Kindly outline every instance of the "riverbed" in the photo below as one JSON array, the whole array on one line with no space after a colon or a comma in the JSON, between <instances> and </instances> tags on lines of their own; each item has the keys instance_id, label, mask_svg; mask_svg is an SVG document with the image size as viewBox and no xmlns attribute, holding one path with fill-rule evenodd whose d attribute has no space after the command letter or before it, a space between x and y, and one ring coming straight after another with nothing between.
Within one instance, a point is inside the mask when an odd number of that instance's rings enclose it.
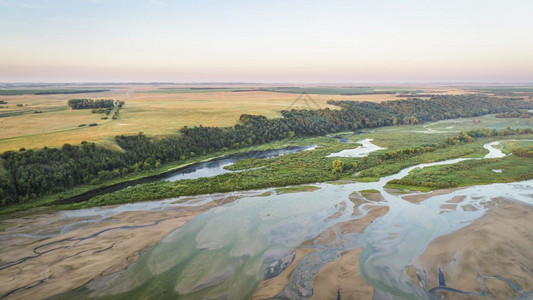
<instances>
[{"instance_id":1,"label":"riverbed","mask_svg":"<svg viewBox=\"0 0 533 300\"><path fill-rule=\"evenodd\" d=\"M7 229L1 234L0 279L3 283L0 297L21 298L42 298L52 296L65 299L110 297L134 299L196 299L200 298L255 299L279 298L294 299L322 298L343 299L355 293L377 299L395 299L432 298L445 291L453 296L474 293L478 297L491 296L485 290L497 295L524 296L533 290L531 258L532 241L527 232L515 232L523 256L523 271L501 269L483 276L493 276L474 290L474 285L454 287L453 267L446 268L441 272L449 284L442 285L438 266L424 255L428 248L433 257L439 255L433 243L463 229L472 232L481 226L485 231L496 230L479 221L489 215L498 214L504 207L510 222L528 222L512 216L515 211L531 211L533 204L533 180L516 183L497 184L431 193L400 193L383 188L388 181L404 177L413 169L436 165L458 163L466 158L451 160L409 167L396 174L369 183L317 184L314 191L278 194L275 189L180 198L74 211L38 214L8 220ZM489 243L469 237L470 251L481 245L489 248L501 242L502 236ZM455 266L480 268L491 263L464 266L465 262L456 255ZM491 259L510 260L518 258L502 255ZM519 287L507 290L504 285Z\"/></svg>"}]
</instances>

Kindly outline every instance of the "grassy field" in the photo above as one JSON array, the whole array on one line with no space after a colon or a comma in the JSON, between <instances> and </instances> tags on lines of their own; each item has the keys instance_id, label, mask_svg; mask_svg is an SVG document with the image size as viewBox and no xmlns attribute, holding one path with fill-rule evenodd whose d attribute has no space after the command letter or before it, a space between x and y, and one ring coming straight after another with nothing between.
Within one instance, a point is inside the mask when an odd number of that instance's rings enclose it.
<instances>
[{"instance_id":1,"label":"grassy field","mask_svg":"<svg viewBox=\"0 0 533 300\"><path fill-rule=\"evenodd\" d=\"M386 185L390 188L416 190L426 191L441 188L437 185L444 182L450 183L450 187L457 187L495 183L502 182L512 182L529 179L533 177L533 158L524 158L511 155L500 159L472 160L462 162L454 165L442 166L435 166L412 171L408 176L391 184Z\"/></svg>"},{"instance_id":2,"label":"grassy field","mask_svg":"<svg viewBox=\"0 0 533 300\"><path fill-rule=\"evenodd\" d=\"M250 91L232 92L236 90L249 90L251 87L212 87L154 86L146 85L128 86L123 85L112 87L105 87L111 91L95 93L44 95L12 95L0 96L0 100L9 102L0 109L0 152L23 148L57 147L66 143L77 144L85 140L114 147L113 137L122 134L129 135L141 132L153 136L173 134L183 126L230 126L236 124L241 114L260 114L271 118L280 116L280 111L290 108L302 109L306 108L317 109L317 105L308 100L309 106L302 99L291 106L299 96L297 91L308 91L311 98L322 108L328 107L338 109L325 103L331 99L335 100L380 101L399 99L393 94L351 95L338 95L342 92L374 90L367 88L328 88L324 87L286 88L275 91ZM74 98L115 99L126 101L118 120L101 120L102 115L92 113L88 110L76 110L66 109L67 100ZM412 88L424 92L443 92L443 89L432 89ZM81 124L99 123L94 127L77 127ZM459 89L445 89L446 93L460 93ZM376 88L375 90L393 90L391 88ZM395 88L400 91L406 90Z\"/></svg>"},{"instance_id":3,"label":"grassy field","mask_svg":"<svg viewBox=\"0 0 533 300\"><path fill-rule=\"evenodd\" d=\"M13 95L37 95L68 94L82 94L92 92L103 92L109 89L106 88L98 87L51 87L36 87L34 88L0 88L0 96Z\"/></svg>"}]
</instances>

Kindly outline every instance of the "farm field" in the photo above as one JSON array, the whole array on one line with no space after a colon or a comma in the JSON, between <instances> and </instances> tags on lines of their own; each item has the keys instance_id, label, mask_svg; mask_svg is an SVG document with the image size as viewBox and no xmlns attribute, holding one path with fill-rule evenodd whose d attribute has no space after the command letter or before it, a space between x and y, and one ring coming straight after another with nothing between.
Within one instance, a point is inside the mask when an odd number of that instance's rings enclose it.
<instances>
[{"instance_id":1,"label":"farm field","mask_svg":"<svg viewBox=\"0 0 533 300\"><path fill-rule=\"evenodd\" d=\"M231 126L237 123L241 114L258 114L273 118L280 116L280 111L291 108L299 109L338 108L327 104L327 100L349 100L378 102L399 99L390 91L405 92L459 94L467 91L457 88L371 88L305 87L299 88L253 87L206 87L143 85L105 86L109 91L94 93L40 95L31 94L27 89L0 89L0 94L23 94L0 96L0 99L9 103L0 107L0 152L23 148L59 147L66 143L77 144L83 141L95 142L114 147L113 137L117 135L132 135L142 132L150 136L174 134L182 126ZM67 108L67 101L74 98L112 99L126 101L118 120L102 120L103 114L93 114L88 110L72 110ZM312 100L305 96L295 102L302 92L307 92ZM105 88L87 86L78 88L90 90ZM351 93L376 93L363 95L341 95ZM93 128L79 125L97 123ZM51 88L33 90L49 92ZM390 93L380 94L381 91Z\"/></svg>"}]
</instances>

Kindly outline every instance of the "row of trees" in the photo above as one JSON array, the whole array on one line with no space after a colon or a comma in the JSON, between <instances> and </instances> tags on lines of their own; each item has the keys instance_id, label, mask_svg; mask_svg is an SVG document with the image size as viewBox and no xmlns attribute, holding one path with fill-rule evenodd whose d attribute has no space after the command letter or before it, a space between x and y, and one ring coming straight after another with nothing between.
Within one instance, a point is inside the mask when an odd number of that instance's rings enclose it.
<instances>
[{"instance_id":1,"label":"row of trees","mask_svg":"<svg viewBox=\"0 0 533 300\"><path fill-rule=\"evenodd\" d=\"M533 115L533 113L530 112L526 109L524 109L524 110L508 112L503 112L496 115L497 118L531 118Z\"/></svg>"},{"instance_id":2,"label":"row of trees","mask_svg":"<svg viewBox=\"0 0 533 300\"><path fill-rule=\"evenodd\" d=\"M245 115L240 116L240 123L232 127L183 127L177 135L160 138L149 138L141 133L134 136L116 136L115 141L125 151L115 151L86 142L75 146L67 144L58 149L51 149L11 151L2 154L4 172L0 174L0 196L3 205L11 203L27 202L44 194L59 192L78 185L90 183L95 184L130 173L157 167L164 163L183 160L221 150L240 148L296 136L320 135L333 132L373 127L407 124L459 117L469 117L492 113L496 113L531 107L531 103L520 100L490 98L473 95L463 96L437 96L428 100L411 99L378 103L341 101L329 103L340 106L339 110L324 109L282 111L282 118L268 120L265 116ZM78 99L83 101L75 102L74 106L84 107L90 103L89 99ZM406 150L415 154L434 150L434 148ZM392 155L404 155L407 153L397 153Z\"/></svg>"},{"instance_id":3,"label":"row of trees","mask_svg":"<svg viewBox=\"0 0 533 300\"><path fill-rule=\"evenodd\" d=\"M72 108L73 109L90 109L109 108L113 108L114 106L114 100L110 99L101 99L97 100L91 99L72 99L68 100L68 106Z\"/></svg>"},{"instance_id":4,"label":"row of trees","mask_svg":"<svg viewBox=\"0 0 533 300\"><path fill-rule=\"evenodd\" d=\"M513 154L518 156L521 157L533 158L533 146L528 147L530 148L516 148L511 151Z\"/></svg>"}]
</instances>

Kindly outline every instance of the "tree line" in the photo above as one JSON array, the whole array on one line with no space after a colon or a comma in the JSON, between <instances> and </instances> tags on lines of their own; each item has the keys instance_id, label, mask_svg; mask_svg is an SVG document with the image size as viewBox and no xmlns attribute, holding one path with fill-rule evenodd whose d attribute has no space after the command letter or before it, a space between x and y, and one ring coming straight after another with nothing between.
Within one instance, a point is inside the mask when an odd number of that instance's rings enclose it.
<instances>
[{"instance_id":1,"label":"tree line","mask_svg":"<svg viewBox=\"0 0 533 300\"><path fill-rule=\"evenodd\" d=\"M428 100L413 99L390 101L380 103L345 101L329 101L341 109L298 110L282 111L282 117L275 119L254 115L241 115L239 124L231 127L182 127L177 135L160 138L150 138L141 133L133 136L116 136L115 141L125 151L115 151L90 143L84 142L80 145L65 144L62 148L52 149L9 151L1 155L4 171L0 173L0 198L3 205L28 202L42 195L59 192L83 184L98 184L127 174L159 167L163 163L186 160L190 158L222 150L235 149L269 142L295 136L312 136L347 130L416 123L462 117L473 117L486 114L505 112L532 107L532 103L517 99L505 99L474 95L462 95L460 96L435 96ZM74 99L73 105L79 107L92 106L91 99ZM416 149L412 151L432 151L429 149Z\"/></svg>"},{"instance_id":2,"label":"tree line","mask_svg":"<svg viewBox=\"0 0 533 300\"><path fill-rule=\"evenodd\" d=\"M113 108L115 104L114 100L110 99L100 99L96 100L92 99L72 99L68 100L68 106L72 108L73 109L90 109L109 108Z\"/></svg>"}]
</instances>

